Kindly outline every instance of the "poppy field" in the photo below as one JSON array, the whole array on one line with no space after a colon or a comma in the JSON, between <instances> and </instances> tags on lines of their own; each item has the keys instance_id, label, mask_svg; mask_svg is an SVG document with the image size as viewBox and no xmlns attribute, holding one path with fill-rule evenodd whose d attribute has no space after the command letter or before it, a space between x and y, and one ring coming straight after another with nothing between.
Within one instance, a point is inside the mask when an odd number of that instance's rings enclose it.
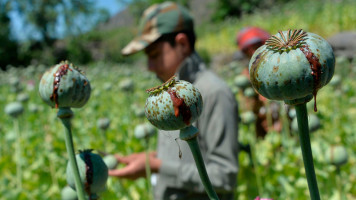
<instances>
[{"instance_id":1,"label":"poppy field","mask_svg":"<svg viewBox=\"0 0 356 200\"><path fill-rule=\"evenodd\" d=\"M43 102L39 96L38 88L40 77L49 66L39 66L23 68L13 68L1 73L0 92L0 102L1 108L0 141L1 195L0 199L60 199L62 190L67 185L65 174L68 160L64 140L64 129L56 115L58 109L52 109ZM146 89L159 83L152 73L136 73L144 70L144 61L134 66L99 63L88 66L83 69L91 84L92 92L87 105L79 109L73 109L74 115L72 122L73 141L76 150L93 149L112 153L127 154L146 150L145 142L135 138L135 127L146 122L143 109L147 96ZM318 111L314 113L312 101L307 104L309 114L318 119L319 123L310 134L317 179L322 199L354 199L356 195L356 182L355 147L356 137L353 131L356 129L354 121L356 115L355 82L352 78L356 72L356 65L343 58L336 58L336 65L336 72L330 83L319 91L317 99ZM285 104L280 102L280 115L283 121L283 127L281 133L270 131L264 139L255 137L253 125L244 118L246 111L244 93L236 88L235 79L243 67L235 63L231 63L217 72L221 77L225 77L232 90L236 92L236 98L239 103L239 110L241 118L238 141L243 144L250 144L251 154L241 151L239 155L240 167L236 192L238 199L251 199L257 196L278 199L306 199L309 195L297 133L291 127L293 122L288 122L287 115L293 118L293 112L286 113ZM149 199L148 185L145 178L137 181L123 180L109 177L107 184L107 190L100 195L102 199ZM6 106L16 101L23 107L23 111L15 116L9 115ZM155 150L156 136L149 139L149 150ZM104 119L109 120L108 129L100 129L100 122Z\"/></svg>"}]
</instances>

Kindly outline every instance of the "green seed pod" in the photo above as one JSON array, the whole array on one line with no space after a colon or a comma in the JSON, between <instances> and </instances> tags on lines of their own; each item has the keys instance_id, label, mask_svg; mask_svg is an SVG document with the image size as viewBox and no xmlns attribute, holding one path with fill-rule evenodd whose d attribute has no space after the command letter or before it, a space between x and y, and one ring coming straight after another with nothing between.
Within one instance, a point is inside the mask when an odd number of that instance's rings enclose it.
<instances>
[{"instance_id":1,"label":"green seed pod","mask_svg":"<svg viewBox=\"0 0 356 200\"><path fill-rule=\"evenodd\" d=\"M31 103L28 105L28 110L33 113L38 113L36 112L40 111L40 107L38 105Z\"/></svg>"},{"instance_id":2,"label":"green seed pod","mask_svg":"<svg viewBox=\"0 0 356 200\"><path fill-rule=\"evenodd\" d=\"M137 139L140 139L152 136L153 135L156 133L156 128L152 125L149 123L142 123L144 124L140 124L136 126L134 130L134 134Z\"/></svg>"},{"instance_id":3,"label":"green seed pod","mask_svg":"<svg viewBox=\"0 0 356 200\"><path fill-rule=\"evenodd\" d=\"M244 124L251 124L255 122L256 121L256 117L254 113L252 111L248 111L241 114L241 122Z\"/></svg>"},{"instance_id":4,"label":"green seed pod","mask_svg":"<svg viewBox=\"0 0 356 200\"><path fill-rule=\"evenodd\" d=\"M294 119L296 116L296 110L293 108L289 110L288 114L289 118Z\"/></svg>"},{"instance_id":5,"label":"green seed pod","mask_svg":"<svg viewBox=\"0 0 356 200\"><path fill-rule=\"evenodd\" d=\"M142 106L138 104L134 103L135 104L131 104L131 109L135 114L136 117L144 117L145 115L145 110L144 106Z\"/></svg>"},{"instance_id":6,"label":"green seed pod","mask_svg":"<svg viewBox=\"0 0 356 200\"><path fill-rule=\"evenodd\" d=\"M148 120L155 126L160 129L165 130L178 130L190 126L193 122L197 120L201 113L203 104L201 95L198 89L194 87L191 83L181 80L176 81L174 76L172 78L162 85L148 90L149 96L146 101L145 108L145 114Z\"/></svg>"},{"instance_id":7,"label":"green seed pod","mask_svg":"<svg viewBox=\"0 0 356 200\"><path fill-rule=\"evenodd\" d=\"M286 104L295 105L308 102L314 97L315 103L314 111L317 111L316 100L317 91L329 82L333 76L335 64L335 59L332 48L326 40L319 36L313 33L308 33L301 30L290 31L281 31L267 40L265 44L256 50L250 61L249 70L251 83L258 93L267 98L273 100L284 100Z\"/></svg>"},{"instance_id":8,"label":"green seed pod","mask_svg":"<svg viewBox=\"0 0 356 200\"><path fill-rule=\"evenodd\" d=\"M108 168L109 169L111 170L116 168L119 162L118 161L114 155L107 155L105 156L104 156L103 160L106 165Z\"/></svg>"},{"instance_id":9,"label":"green seed pod","mask_svg":"<svg viewBox=\"0 0 356 200\"><path fill-rule=\"evenodd\" d=\"M108 178L108 169L102 158L97 154L91 153L92 150L85 150L79 152L81 153L76 155L76 159L78 166L81 181L87 194L91 194L101 192L106 189L106 182ZM67 182L69 186L75 189L75 185L74 174L71 167L70 163L68 162L66 173Z\"/></svg>"},{"instance_id":10,"label":"green seed pod","mask_svg":"<svg viewBox=\"0 0 356 200\"><path fill-rule=\"evenodd\" d=\"M71 63L66 62L62 62L56 65L52 68L44 73L40 81L39 90L41 98L49 105L56 108L62 107L66 107L79 108L85 105L89 99L91 91L90 84L88 80L82 73L82 72L73 67Z\"/></svg>"},{"instance_id":11,"label":"green seed pod","mask_svg":"<svg viewBox=\"0 0 356 200\"><path fill-rule=\"evenodd\" d=\"M18 77L12 76L9 78L9 82L10 86L15 87L19 87L20 83L20 81Z\"/></svg>"},{"instance_id":12,"label":"green seed pod","mask_svg":"<svg viewBox=\"0 0 356 200\"><path fill-rule=\"evenodd\" d=\"M67 185L67 186L64 187L61 192L61 200L78 200L76 191L71 188L71 187ZM91 194L90 198L89 199L87 195L86 194L86 199L94 200L98 200L99 198L100 197L96 194Z\"/></svg>"},{"instance_id":13,"label":"green seed pod","mask_svg":"<svg viewBox=\"0 0 356 200\"><path fill-rule=\"evenodd\" d=\"M124 91L133 91L134 87L134 83L132 79L126 79L122 80L119 84L119 88Z\"/></svg>"},{"instance_id":14,"label":"green seed pod","mask_svg":"<svg viewBox=\"0 0 356 200\"><path fill-rule=\"evenodd\" d=\"M337 75L334 75L329 84L334 87L339 87L341 85L342 79L341 81L341 76L336 74Z\"/></svg>"},{"instance_id":15,"label":"green seed pod","mask_svg":"<svg viewBox=\"0 0 356 200\"><path fill-rule=\"evenodd\" d=\"M244 75L241 74L239 75L234 78L234 82L237 87L243 90L251 85L250 80Z\"/></svg>"},{"instance_id":16,"label":"green seed pod","mask_svg":"<svg viewBox=\"0 0 356 200\"><path fill-rule=\"evenodd\" d=\"M97 125L100 129L105 130L109 128L110 124L110 119L106 118L100 118L99 120L98 118Z\"/></svg>"},{"instance_id":17,"label":"green seed pod","mask_svg":"<svg viewBox=\"0 0 356 200\"><path fill-rule=\"evenodd\" d=\"M249 87L247 87L244 91L244 96L249 97L253 97L257 95L257 94L253 88Z\"/></svg>"},{"instance_id":18,"label":"green seed pod","mask_svg":"<svg viewBox=\"0 0 356 200\"><path fill-rule=\"evenodd\" d=\"M112 83L111 82L107 82L103 84L103 89L107 91L111 90L112 88Z\"/></svg>"},{"instance_id":19,"label":"green seed pod","mask_svg":"<svg viewBox=\"0 0 356 200\"><path fill-rule=\"evenodd\" d=\"M18 102L12 102L14 103L10 103L5 106L5 113L11 116L12 117L16 118L22 114L24 110L24 108L22 104Z\"/></svg>"},{"instance_id":20,"label":"green seed pod","mask_svg":"<svg viewBox=\"0 0 356 200\"><path fill-rule=\"evenodd\" d=\"M233 86L230 88L233 94L237 95L239 93L240 89L236 86Z\"/></svg>"},{"instance_id":21,"label":"green seed pod","mask_svg":"<svg viewBox=\"0 0 356 200\"><path fill-rule=\"evenodd\" d=\"M348 154L345 147L341 146L331 146L326 152L326 160L327 162L336 166L339 167L347 163L348 159Z\"/></svg>"},{"instance_id":22,"label":"green seed pod","mask_svg":"<svg viewBox=\"0 0 356 200\"><path fill-rule=\"evenodd\" d=\"M77 194L75 190L74 190L69 186L65 186L61 191L61 200L77 200Z\"/></svg>"},{"instance_id":23,"label":"green seed pod","mask_svg":"<svg viewBox=\"0 0 356 200\"><path fill-rule=\"evenodd\" d=\"M27 93L22 93L18 94L16 98L17 100L18 101L24 103L28 101L30 97L29 96Z\"/></svg>"},{"instance_id":24,"label":"green seed pod","mask_svg":"<svg viewBox=\"0 0 356 200\"><path fill-rule=\"evenodd\" d=\"M134 111L136 117L144 117L145 115L145 109L143 108L136 108Z\"/></svg>"},{"instance_id":25,"label":"green seed pod","mask_svg":"<svg viewBox=\"0 0 356 200\"><path fill-rule=\"evenodd\" d=\"M308 123L309 131L312 132L316 131L317 130L321 127L321 124L319 119L316 115L312 114L310 115L309 115L308 119ZM291 128L292 126L292 131L294 132L298 132L298 124L296 116L292 121Z\"/></svg>"}]
</instances>

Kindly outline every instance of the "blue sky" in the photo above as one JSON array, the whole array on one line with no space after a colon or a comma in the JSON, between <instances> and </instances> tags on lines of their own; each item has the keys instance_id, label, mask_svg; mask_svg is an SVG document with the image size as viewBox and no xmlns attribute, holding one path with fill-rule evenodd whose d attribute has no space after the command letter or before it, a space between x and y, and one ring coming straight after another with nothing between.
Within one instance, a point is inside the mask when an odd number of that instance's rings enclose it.
<instances>
[{"instance_id":1,"label":"blue sky","mask_svg":"<svg viewBox=\"0 0 356 200\"><path fill-rule=\"evenodd\" d=\"M36 35L32 29L31 31L31 27L26 26L28 27L25 28L24 24L20 18L19 14L15 12L11 12L10 14L12 30L12 37L13 37L17 39L22 40L26 39L26 35L32 35L36 39ZM118 0L96 0L95 2L98 7L106 9L112 17L114 15L123 9L124 9L124 6L120 4ZM63 32L63 27L58 26L58 32Z\"/></svg>"}]
</instances>

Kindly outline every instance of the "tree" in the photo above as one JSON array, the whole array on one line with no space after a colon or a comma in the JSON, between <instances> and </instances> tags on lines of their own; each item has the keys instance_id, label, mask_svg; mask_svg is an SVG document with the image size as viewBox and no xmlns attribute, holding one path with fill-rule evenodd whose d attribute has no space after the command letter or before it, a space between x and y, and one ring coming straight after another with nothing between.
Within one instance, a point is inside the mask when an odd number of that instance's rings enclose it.
<instances>
[{"instance_id":1,"label":"tree","mask_svg":"<svg viewBox=\"0 0 356 200\"><path fill-rule=\"evenodd\" d=\"M0 67L4 69L8 64L17 65L21 64L26 65L31 62L36 63L50 64L56 60L58 55L55 55L56 52L53 47L57 39L59 39L77 36L85 32L90 30L99 23L108 19L109 15L107 11L103 9L98 9L95 5L95 0L0 0ZM13 32L17 29L12 29L11 24L12 20L16 20L16 23L20 23L21 32ZM16 38L17 35L24 36L20 38ZM68 51L66 48L64 51Z\"/></svg>"},{"instance_id":2,"label":"tree","mask_svg":"<svg viewBox=\"0 0 356 200\"><path fill-rule=\"evenodd\" d=\"M89 30L97 24L99 20L103 20L102 16L103 12L95 7L95 0L12 0L13 10L17 11L23 19L27 28L34 29L33 34L30 35L30 39L40 40L47 45L51 45L55 38L79 34ZM37 35L37 38L31 38L31 35Z\"/></svg>"},{"instance_id":3,"label":"tree","mask_svg":"<svg viewBox=\"0 0 356 200\"><path fill-rule=\"evenodd\" d=\"M1 69L5 69L7 65L11 63L14 64L18 64L15 62L11 62L17 60L17 46L16 42L11 39L10 36L10 19L8 15L9 10L10 6L9 5L10 1L0 1L0 45L0 67Z\"/></svg>"}]
</instances>

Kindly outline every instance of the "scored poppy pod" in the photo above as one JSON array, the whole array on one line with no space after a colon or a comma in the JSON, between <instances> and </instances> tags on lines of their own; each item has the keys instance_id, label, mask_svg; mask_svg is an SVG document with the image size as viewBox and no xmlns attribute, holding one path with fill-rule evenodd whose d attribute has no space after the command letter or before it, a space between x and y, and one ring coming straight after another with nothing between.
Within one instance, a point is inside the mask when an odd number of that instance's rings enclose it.
<instances>
[{"instance_id":1,"label":"scored poppy pod","mask_svg":"<svg viewBox=\"0 0 356 200\"><path fill-rule=\"evenodd\" d=\"M56 108L65 107L79 108L85 105L89 99L91 93L91 89L90 84L88 80L81 71L76 68L72 64L65 61L58 64L53 67L49 70L44 73L40 81L39 90L41 98L49 105Z\"/></svg>"},{"instance_id":2,"label":"scored poppy pod","mask_svg":"<svg viewBox=\"0 0 356 200\"><path fill-rule=\"evenodd\" d=\"M85 151L80 151L80 153L76 155L76 159L78 166L81 181L87 194L89 195L104 191L106 188L106 182L108 178L108 167L100 156L91 152L93 150L83 150ZM74 173L69 162L68 163L66 173L67 182L70 187L74 189L76 188L75 183L74 177L73 173Z\"/></svg>"},{"instance_id":3,"label":"scored poppy pod","mask_svg":"<svg viewBox=\"0 0 356 200\"><path fill-rule=\"evenodd\" d=\"M197 120L201 113L203 104L202 97L198 89L194 87L191 83L181 80L177 80L173 77L162 85L148 90L149 96L146 101L145 108L145 114L147 118L153 125L162 130L178 130L190 126L193 122Z\"/></svg>"},{"instance_id":4,"label":"scored poppy pod","mask_svg":"<svg viewBox=\"0 0 356 200\"><path fill-rule=\"evenodd\" d=\"M267 98L273 100L284 100L286 104L294 105L307 102L316 97L318 90L327 84L331 79L334 73L335 59L332 48L326 40L316 34L301 30L296 30L280 31L275 35L268 39L265 44L256 50L250 61L249 70L251 83L258 93ZM315 101L315 111L317 110Z\"/></svg>"}]
</instances>

